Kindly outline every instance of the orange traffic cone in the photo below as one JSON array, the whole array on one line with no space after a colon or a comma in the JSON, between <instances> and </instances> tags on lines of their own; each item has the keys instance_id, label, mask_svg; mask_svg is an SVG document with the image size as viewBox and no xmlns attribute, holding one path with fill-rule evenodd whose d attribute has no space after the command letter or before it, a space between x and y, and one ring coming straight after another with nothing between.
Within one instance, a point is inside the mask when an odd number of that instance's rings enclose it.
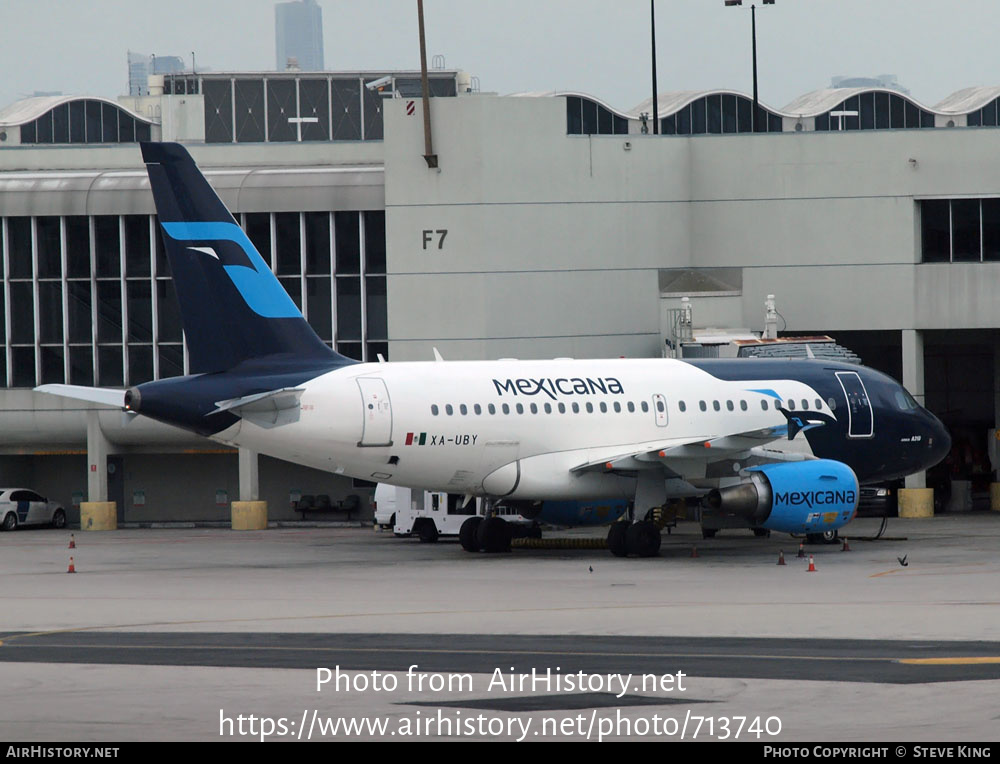
<instances>
[{"instance_id":1,"label":"orange traffic cone","mask_svg":"<svg viewBox=\"0 0 1000 764\"><path fill-rule=\"evenodd\" d=\"M803 542L800 542L797 557L799 558L803 558L806 556L804 552L804 546Z\"/></svg>"},{"instance_id":2,"label":"orange traffic cone","mask_svg":"<svg viewBox=\"0 0 1000 764\"><path fill-rule=\"evenodd\" d=\"M67 573L75 573L76 571L75 572L74 558L71 556Z\"/></svg>"},{"instance_id":3,"label":"orange traffic cone","mask_svg":"<svg viewBox=\"0 0 1000 764\"><path fill-rule=\"evenodd\" d=\"M76 547L74 534L71 534L71 540L68 547L70 549L75 549Z\"/></svg>"},{"instance_id":4,"label":"orange traffic cone","mask_svg":"<svg viewBox=\"0 0 1000 764\"><path fill-rule=\"evenodd\" d=\"M849 545L848 541L849 540L845 537L843 541L843 545L841 551L844 552L848 552L852 551Z\"/></svg>"},{"instance_id":5,"label":"orange traffic cone","mask_svg":"<svg viewBox=\"0 0 1000 764\"><path fill-rule=\"evenodd\" d=\"M816 572L816 569L814 561L813 555L809 555L809 564L807 572Z\"/></svg>"},{"instance_id":6,"label":"orange traffic cone","mask_svg":"<svg viewBox=\"0 0 1000 764\"><path fill-rule=\"evenodd\" d=\"M781 566L785 566L786 564L783 554L783 550L779 551L779 556L778 560L777 565Z\"/></svg>"},{"instance_id":7,"label":"orange traffic cone","mask_svg":"<svg viewBox=\"0 0 1000 764\"><path fill-rule=\"evenodd\" d=\"M693 558L698 558L699 556L698 551L696 546L692 546L691 554L690 557Z\"/></svg>"}]
</instances>

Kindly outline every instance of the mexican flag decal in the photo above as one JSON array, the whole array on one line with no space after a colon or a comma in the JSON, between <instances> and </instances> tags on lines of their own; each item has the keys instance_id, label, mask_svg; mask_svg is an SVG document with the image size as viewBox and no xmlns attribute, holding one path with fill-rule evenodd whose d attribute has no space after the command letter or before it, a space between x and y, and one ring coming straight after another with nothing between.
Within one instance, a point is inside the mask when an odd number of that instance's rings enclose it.
<instances>
[{"instance_id":1,"label":"mexican flag decal","mask_svg":"<svg viewBox=\"0 0 1000 764\"><path fill-rule=\"evenodd\" d=\"M425 445L426 441L426 433L415 433L409 432L406 437L405 445Z\"/></svg>"}]
</instances>

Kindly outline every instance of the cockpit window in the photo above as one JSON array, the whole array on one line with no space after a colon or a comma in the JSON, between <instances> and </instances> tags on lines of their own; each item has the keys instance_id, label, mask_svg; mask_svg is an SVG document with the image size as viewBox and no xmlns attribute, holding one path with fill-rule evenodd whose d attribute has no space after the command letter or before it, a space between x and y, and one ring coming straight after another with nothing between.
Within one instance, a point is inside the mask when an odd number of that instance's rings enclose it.
<instances>
[{"instance_id":1,"label":"cockpit window","mask_svg":"<svg viewBox=\"0 0 1000 764\"><path fill-rule=\"evenodd\" d=\"M919 409L919 405L915 400L905 389L900 388L895 391L894 395L897 407L902 411Z\"/></svg>"}]
</instances>

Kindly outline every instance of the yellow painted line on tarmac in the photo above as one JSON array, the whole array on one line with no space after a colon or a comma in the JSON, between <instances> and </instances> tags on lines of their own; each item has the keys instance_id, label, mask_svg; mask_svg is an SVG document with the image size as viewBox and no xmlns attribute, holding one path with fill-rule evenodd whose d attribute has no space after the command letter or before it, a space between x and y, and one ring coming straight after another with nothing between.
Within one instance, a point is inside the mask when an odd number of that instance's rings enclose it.
<instances>
[{"instance_id":1,"label":"yellow painted line on tarmac","mask_svg":"<svg viewBox=\"0 0 1000 764\"><path fill-rule=\"evenodd\" d=\"M914 665L969 665L992 664L1000 664L1000 656L983 656L979 657L952 657L932 658L910 659L902 659L898 661L900 663Z\"/></svg>"}]
</instances>

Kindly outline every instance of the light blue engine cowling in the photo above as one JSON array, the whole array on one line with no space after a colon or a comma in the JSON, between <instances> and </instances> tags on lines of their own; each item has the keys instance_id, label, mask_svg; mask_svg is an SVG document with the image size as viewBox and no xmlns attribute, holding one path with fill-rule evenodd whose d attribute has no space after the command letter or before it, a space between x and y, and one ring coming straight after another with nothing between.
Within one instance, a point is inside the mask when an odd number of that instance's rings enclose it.
<instances>
[{"instance_id":1,"label":"light blue engine cowling","mask_svg":"<svg viewBox=\"0 0 1000 764\"><path fill-rule=\"evenodd\" d=\"M801 462L772 464L749 468L750 479L738 485L711 492L707 498L708 507L722 513L745 517L753 526L791 533L820 533L841 528L852 519L857 508L859 493L858 481L852 469L841 462L830 460L812 460Z\"/></svg>"}]
</instances>

